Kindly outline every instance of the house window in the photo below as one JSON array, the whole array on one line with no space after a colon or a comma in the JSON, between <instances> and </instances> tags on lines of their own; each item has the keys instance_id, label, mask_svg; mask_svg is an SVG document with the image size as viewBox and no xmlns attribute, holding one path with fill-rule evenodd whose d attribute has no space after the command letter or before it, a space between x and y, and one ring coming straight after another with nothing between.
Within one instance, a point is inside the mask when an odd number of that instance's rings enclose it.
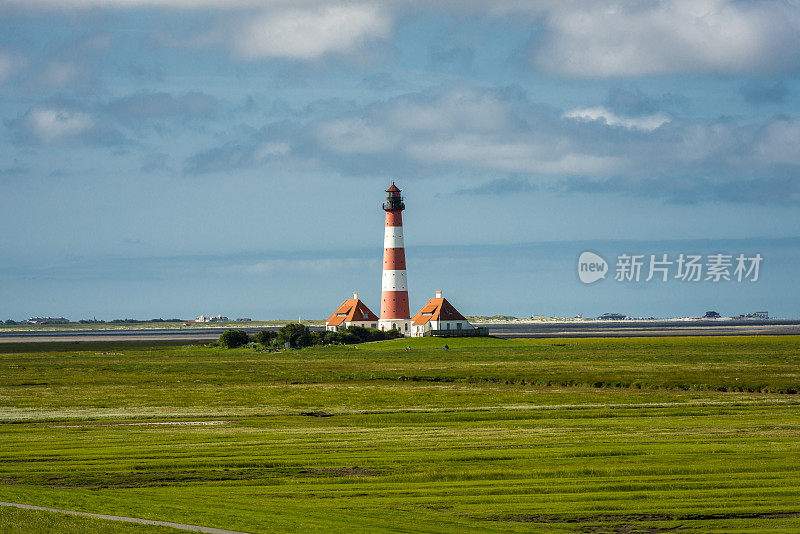
<instances>
[{"instance_id":1,"label":"house window","mask_svg":"<svg viewBox=\"0 0 800 534\"><path fill-rule=\"evenodd\" d=\"M450 323L446 323L446 330L449 330L450 328Z\"/></svg>"},{"instance_id":2,"label":"house window","mask_svg":"<svg viewBox=\"0 0 800 534\"><path fill-rule=\"evenodd\" d=\"M377 328L377 324L373 323L371 324L371 328L375 329Z\"/></svg>"}]
</instances>

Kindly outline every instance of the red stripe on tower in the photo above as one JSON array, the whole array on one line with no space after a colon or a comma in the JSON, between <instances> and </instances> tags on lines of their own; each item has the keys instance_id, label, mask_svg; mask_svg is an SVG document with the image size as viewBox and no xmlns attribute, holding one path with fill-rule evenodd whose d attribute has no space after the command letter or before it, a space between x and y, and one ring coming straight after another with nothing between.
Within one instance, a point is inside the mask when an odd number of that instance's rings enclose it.
<instances>
[{"instance_id":1,"label":"red stripe on tower","mask_svg":"<svg viewBox=\"0 0 800 534\"><path fill-rule=\"evenodd\" d=\"M410 335L410 321L409 304L404 247L402 221L402 212L405 207L402 201L401 191L394 183L386 190L387 198L383 206L386 216L384 240L384 249L381 310L379 325L382 330L387 330L395 328L405 335Z\"/></svg>"}]
</instances>

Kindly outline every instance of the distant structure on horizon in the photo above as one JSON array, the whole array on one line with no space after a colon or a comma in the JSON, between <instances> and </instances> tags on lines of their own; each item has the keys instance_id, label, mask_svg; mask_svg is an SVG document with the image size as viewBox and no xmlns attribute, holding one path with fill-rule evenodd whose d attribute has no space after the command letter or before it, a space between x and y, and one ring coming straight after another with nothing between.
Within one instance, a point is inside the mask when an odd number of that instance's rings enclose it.
<instances>
[{"instance_id":1,"label":"distant structure on horizon","mask_svg":"<svg viewBox=\"0 0 800 534\"><path fill-rule=\"evenodd\" d=\"M49 317L32 317L23 322L29 324L45 325L50 324L64 324L69 323L69 320L63 317L59 317L55 318L47 316Z\"/></svg>"},{"instance_id":2,"label":"distant structure on horizon","mask_svg":"<svg viewBox=\"0 0 800 534\"><path fill-rule=\"evenodd\" d=\"M604 313L604 314L598 317L598 319L603 320L623 320L627 319L627 316L623 314L617 313Z\"/></svg>"},{"instance_id":3,"label":"distant structure on horizon","mask_svg":"<svg viewBox=\"0 0 800 534\"><path fill-rule=\"evenodd\" d=\"M222 322L229 321L229 317L219 315L215 316L206 316L202 315L195 318L194 322L204 323L215 322Z\"/></svg>"},{"instance_id":4,"label":"distant structure on horizon","mask_svg":"<svg viewBox=\"0 0 800 534\"><path fill-rule=\"evenodd\" d=\"M382 330L396 329L405 336L409 336L411 332L411 318L409 310L409 302L402 219L402 212L405 208L401 194L401 190L393 183L386 191L387 195L383 208L386 213L385 224L381 308L379 327Z\"/></svg>"}]
</instances>

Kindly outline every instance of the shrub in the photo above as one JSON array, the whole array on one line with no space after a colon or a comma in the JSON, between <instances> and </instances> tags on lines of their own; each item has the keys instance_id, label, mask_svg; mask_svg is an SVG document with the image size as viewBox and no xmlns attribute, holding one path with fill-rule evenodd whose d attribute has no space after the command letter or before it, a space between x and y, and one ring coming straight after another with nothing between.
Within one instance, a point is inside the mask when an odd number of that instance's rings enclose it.
<instances>
[{"instance_id":1,"label":"shrub","mask_svg":"<svg viewBox=\"0 0 800 534\"><path fill-rule=\"evenodd\" d=\"M249 341L249 336L244 330L229 329L222 334L219 339L219 344L227 348L237 348L246 345Z\"/></svg>"},{"instance_id":2,"label":"shrub","mask_svg":"<svg viewBox=\"0 0 800 534\"><path fill-rule=\"evenodd\" d=\"M324 338L324 343L335 344L353 344L371 341L378 341L397 338L401 334L395 329L385 331L357 326L351 326L334 332L330 331L325 333Z\"/></svg>"},{"instance_id":3,"label":"shrub","mask_svg":"<svg viewBox=\"0 0 800 534\"><path fill-rule=\"evenodd\" d=\"M384 333L384 339L395 339L401 337L402 337L402 335L396 328L392 328Z\"/></svg>"}]
</instances>

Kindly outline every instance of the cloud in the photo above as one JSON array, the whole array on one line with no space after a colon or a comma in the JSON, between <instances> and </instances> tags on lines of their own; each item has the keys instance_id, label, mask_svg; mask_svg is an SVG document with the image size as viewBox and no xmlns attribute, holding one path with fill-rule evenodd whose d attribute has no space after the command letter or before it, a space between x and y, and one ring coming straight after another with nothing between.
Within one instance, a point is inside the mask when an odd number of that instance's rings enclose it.
<instances>
[{"instance_id":1,"label":"cloud","mask_svg":"<svg viewBox=\"0 0 800 534\"><path fill-rule=\"evenodd\" d=\"M457 195L502 195L532 192L538 190L537 186L528 180L513 176L509 177L493 180L474 187L458 189L455 193Z\"/></svg>"},{"instance_id":2,"label":"cloud","mask_svg":"<svg viewBox=\"0 0 800 534\"><path fill-rule=\"evenodd\" d=\"M22 55L6 51L0 51L0 84L4 83L7 79L13 75L21 68L25 65L26 61Z\"/></svg>"},{"instance_id":3,"label":"cloud","mask_svg":"<svg viewBox=\"0 0 800 534\"><path fill-rule=\"evenodd\" d=\"M372 91L381 92L389 91L393 90L400 85L400 82L391 74L387 72L380 72L368 75L362 79L360 85Z\"/></svg>"},{"instance_id":4,"label":"cloud","mask_svg":"<svg viewBox=\"0 0 800 534\"><path fill-rule=\"evenodd\" d=\"M226 272L260 276L277 272L292 273L301 273L317 275L348 269L363 269L365 261L363 258L320 258L316 259L270 259L258 262L226 266L221 269Z\"/></svg>"},{"instance_id":5,"label":"cloud","mask_svg":"<svg viewBox=\"0 0 800 534\"><path fill-rule=\"evenodd\" d=\"M45 65L43 70L38 78L39 82L49 87L62 87L77 81L85 80L91 76L91 72L87 65L79 64L69 61L53 61Z\"/></svg>"},{"instance_id":6,"label":"cloud","mask_svg":"<svg viewBox=\"0 0 800 534\"><path fill-rule=\"evenodd\" d=\"M253 167L261 162L255 155L256 150L255 146L236 143L226 143L225 145L201 151L190 157L187 162L185 169L185 174L190 175L230 171L236 169Z\"/></svg>"},{"instance_id":7,"label":"cloud","mask_svg":"<svg viewBox=\"0 0 800 534\"><path fill-rule=\"evenodd\" d=\"M16 176L21 175L27 172L26 168L19 166L10 167L0 168L0 176Z\"/></svg>"},{"instance_id":8,"label":"cloud","mask_svg":"<svg viewBox=\"0 0 800 534\"><path fill-rule=\"evenodd\" d=\"M800 11L791 3L771 1L737 2L726 0L669 0L658 2L641 0L632 2L605 1L590 3L563 2L545 9L543 15L544 33L534 41L530 60L535 67L559 76L582 78L600 78L659 75L678 73L711 73L726 74L792 72L800 71L800 42L796 37L800 27Z\"/></svg>"},{"instance_id":9,"label":"cloud","mask_svg":"<svg viewBox=\"0 0 800 534\"><path fill-rule=\"evenodd\" d=\"M169 165L170 159L168 154L162 153L155 153L151 154L148 154L144 159L143 163L140 168L141 172L148 174L162 172L168 172L172 170Z\"/></svg>"},{"instance_id":10,"label":"cloud","mask_svg":"<svg viewBox=\"0 0 800 534\"><path fill-rule=\"evenodd\" d=\"M91 129L94 125L93 119L86 113L72 111L67 109L51 107L39 107L30 109L22 118L19 124L21 132L42 143L48 143L72 137L78 137Z\"/></svg>"},{"instance_id":11,"label":"cloud","mask_svg":"<svg viewBox=\"0 0 800 534\"><path fill-rule=\"evenodd\" d=\"M30 81L31 88L35 90L83 87L90 86L97 83L93 68L93 64L101 55L109 50L113 43L113 36L107 32L98 32L64 43L49 57L45 58L32 69L36 72Z\"/></svg>"},{"instance_id":12,"label":"cloud","mask_svg":"<svg viewBox=\"0 0 800 534\"><path fill-rule=\"evenodd\" d=\"M795 118L769 118L756 122L683 118L660 111L640 116L620 115L603 106L561 110L529 101L527 94L516 88L494 89L455 88L403 95L361 106L331 100L312 104L254 132L197 153L186 162L186 174L220 173L234 169L263 167L308 170L336 171L347 176L384 176L388 173L420 179L468 178L479 186L463 189L459 194L502 194L528 191L530 186L571 192L631 194L677 202L704 201L783 203L798 201L795 186L800 170L796 147L800 145L800 120ZM639 94L627 108L650 112L680 99Z\"/></svg>"},{"instance_id":13,"label":"cloud","mask_svg":"<svg viewBox=\"0 0 800 534\"><path fill-rule=\"evenodd\" d=\"M99 102L90 107L71 101L57 100L34 105L23 114L7 123L17 142L32 144L82 143L89 145L116 145L126 141L125 131L132 139L142 136L142 127L154 124L163 131L166 121L180 121L214 119L219 109L219 100L200 92L191 92L175 95L164 92L153 93L142 92L104 102ZM152 160L144 163L142 168L150 170L163 169L164 166Z\"/></svg>"},{"instance_id":14,"label":"cloud","mask_svg":"<svg viewBox=\"0 0 800 534\"><path fill-rule=\"evenodd\" d=\"M31 107L25 114L7 123L18 142L32 144L48 145L52 144L75 143L109 145L118 144L124 141L124 137L117 131L95 117L87 111L63 105L49 104L44 104Z\"/></svg>"},{"instance_id":15,"label":"cloud","mask_svg":"<svg viewBox=\"0 0 800 534\"><path fill-rule=\"evenodd\" d=\"M677 112L688 108L689 100L685 96L668 93L659 95L649 95L640 90L628 90L620 88L612 88L609 92L604 105L608 109L619 115L632 116L648 115L670 111Z\"/></svg>"},{"instance_id":16,"label":"cloud","mask_svg":"<svg viewBox=\"0 0 800 534\"><path fill-rule=\"evenodd\" d=\"M586 108L578 108L569 110L563 114L566 118L591 121L601 121L610 126L621 126L627 128L648 131L652 131L666 123L671 119L665 115L660 113L639 117L625 117L619 116L602 106Z\"/></svg>"},{"instance_id":17,"label":"cloud","mask_svg":"<svg viewBox=\"0 0 800 534\"><path fill-rule=\"evenodd\" d=\"M448 47L434 46L429 49L428 54L430 64L437 70L446 69L451 69L457 72L468 72L471 68L475 59L475 52L473 48L462 46L456 46Z\"/></svg>"},{"instance_id":18,"label":"cloud","mask_svg":"<svg viewBox=\"0 0 800 534\"><path fill-rule=\"evenodd\" d=\"M437 2L325 2L321 0L272 1L242 0L6 0L29 9L136 9L215 10L220 16L211 30L181 41L167 35L165 41L178 46L226 46L238 57L247 60L282 58L301 61L316 61L331 54L369 53L372 49L365 45L389 38L396 18L420 11L495 17L510 25L529 24L532 36L528 52L531 66L555 76L579 78L635 77L684 73L743 74L770 74L800 71L800 44L796 37L800 28L800 13L795 2L768 0L741 1L733 0L632 0L603 0L579 2L547 1L532 2L479 0L460 2L448 0ZM429 48L429 60L440 69L470 70L475 56L473 48L443 45Z\"/></svg>"},{"instance_id":19,"label":"cloud","mask_svg":"<svg viewBox=\"0 0 800 534\"><path fill-rule=\"evenodd\" d=\"M558 115L548 108L532 104L516 89L496 90L453 89L448 91L405 95L359 108L351 106L311 106L304 112L309 116L267 125L251 138L226 143L222 146L202 151L188 161L187 173L213 172L264 164L314 165L337 169L348 174L383 174L388 166L395 171L423 175L440 173L497 171L565 174L587 172L603 173L615 170L618 162L615 157L588 150L564 131L565 125ZM262 147L273 147L266 155Z\"/></svg>"},{"instance_id":20,"label":"cloud","mask_svg":"<svg viewBox=\"0 0 800 534\"><path fill-rule=\"evenodd\" d=\"M677 204L701 204L711 202L723 202L743 204L780 205L794 205L800 200L800 182L797 178L778 174L764 178L747 178L736 180L730 180L717 176L688 176L684 175L662 176L652 176L645 179L630 177L605 178L598 180L584 180L577 178L571 178L562 182L559 186L565 193L618 194L647 198L654 198Z\"/></svg>"},{"instance_id":21,"label":"cloud","mask_svg":"<svg viewBox=\"0 0 800 534\"><path fill-rule=\"evenodd\" d=\"M169 118L209 118L217 111L218 101L214 98L201 92L194 91L181 94L177 96L164 92L144 92L113 100L105 106L106 112L125 120L162 119Z\"/></svg>"},{"instance_id":22,"label":"cloud","mask_svg":"<svg viewBox=\"0 0 800 534\"><path fill-rule=\"evenodd\" d=\"M351 53L371 39L388 37L391 30L391 19L385 11L373 4L323 5L293 9L268 10L256 17L249 19L241 25L233 39L234 50L242 58L251 60L277 57L304 60L315 60L329 53Z\"/></svg>"},{"instance_id":23,"label":"cloud","mask_svg":"<svg viewBox=\"0 0 800 534\"><path fill-rule=\"evenodd\" d=\"M782 81L778 81L771 84L757 81L750 81L741 86L740 92L744 98L748 103L753 105L772 104L780 104L784 103L789 95L789 92L785 85Z\"/></svg>"},{"instance_id":24,"label":"cloud","mask_svg":"<svg viewBox=\"0 0 800 534\"><path fill-rule=\"evenodd\" d=\"M759 137L755 147L757 155L764 161L770 163L800 166L800 119L778 118L768 123L759 133Z\"/></svg>"}]
</instances>

